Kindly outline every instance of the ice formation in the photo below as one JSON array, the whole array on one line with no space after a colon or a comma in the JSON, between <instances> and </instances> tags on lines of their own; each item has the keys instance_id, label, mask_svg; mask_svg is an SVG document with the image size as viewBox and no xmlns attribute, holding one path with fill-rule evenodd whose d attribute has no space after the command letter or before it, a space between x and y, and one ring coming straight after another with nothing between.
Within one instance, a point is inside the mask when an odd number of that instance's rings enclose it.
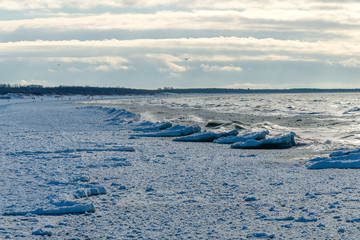
<instances>
[{"instance_id":1,"label":"ice formation","mask_svg":"<svg viewBox=\"0 0 360 240\"><path fill-rule=\"evenodd\" d=\"M201 130L200 127L196 126L186 126L176 125L174 126L161 131L149 132L151 133L137 134L133 136L144 137L175 137L184 136L199 132Z\"/></svg>"},{"instance_id":2,"label":"ice formation","mask_svg":"<svg viewBox=\"0 0 360 240\"><path fill-rule=\"evenodd\" d=\"M241 136L234 136L222 137L215 140L214 139L214 143L225 144L232 144L238 142L245 142L249 140L260 140L265 138L269 133L268 129L264 131L251 133L245 134Z\"/></svg>"},{"instance_id":3,"label":"ice formation","mask_svg":"<svg viewBox=\"0 0 360 240\"><path fill-rule=\"evenodd\" d=\"M309 160L307 163L307 168L310 169L329 169L333 168L340 169L360 169L360 149L356 149L352 150L347 150L334 152L329 155L329 157L320 157L313 159Z\"/></svg>"},{"instance_id":4,"label":"ice formation","mask_svg":"<svg viewBox=\"0 0 360 240\"><path fill-rule=\"evenodd\" d=\"M258 141L256 140L249 140L245 142L234 143L231 147L231 148L250 149L281 149L290 148L296 145L294 137L295 137L295 133L291 131L291 133L278 137L271 138L267 139L263 139Z\"/></svg>"},{"instance_id":5,"label":"ice formation","mask_svg":"<svg viewBox=\"0 0 360 240\"><path fill-rule=\"evenodd\" d=\"M239 133L238 132L237 130L231 130L233 131L219 133L209 132L205 132L207 131L192 134L187 136L185 136L178 138L173 139L173 141L188 142L212 142L216 139L220 138L221 137L235 136Z\"/></svg>"},{"instance_id":6,"label":"ice formation","mask_svg":"<svg viewBox=\"0 0 360 240\"><path fill-rule=\"evenodd\" d=\"M150 122L146 121L148 122L146 122L139 124L139 127L134 128L133 131L149 132L154 131L158 131L166 129L172 127L172 124L169 122L154 123Z\"/></svg>"}]
</instances>

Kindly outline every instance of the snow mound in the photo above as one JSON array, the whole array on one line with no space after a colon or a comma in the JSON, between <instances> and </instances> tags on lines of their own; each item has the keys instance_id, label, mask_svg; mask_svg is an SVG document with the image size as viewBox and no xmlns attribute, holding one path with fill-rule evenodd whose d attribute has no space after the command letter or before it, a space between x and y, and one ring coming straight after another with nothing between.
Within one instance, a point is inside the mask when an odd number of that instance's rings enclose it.
<instances>
[{"instance_id":1,"label":"snow mound","mask_svg":"<svg viewBox=\"0 0 360 240\"><path fill-rule=\"evenodd\" d=\"M264 131L251 133L245 134L241 136L234 136L222 137L215 140L214 139L214 143L223 144L232 144L238 142L245 142L251 140L260 140L265 139L266 135L270 134L268 133L270 132L266 130Z\"/></svg>"},{"instance_id":2,"label":"snow mound","mask_svg":"<svg viewBox=\"0 0 360 240\"><path fill-rule=\"evenodd\" d=\"M186 126L176 125L174 126L161 131L157 131L144 134L138 134L134 136L141 137L177 137L184 136L199 132L201 130L200 127L196 126Z\"/></svg>"},{"instance_id":3,"label":"snow mound","mask_svg":"<svg viewBox=\"0 0 360 240\"><path fill-rule=\"evenodd\" d=\"M145 122L141 124L140 123L139 127L133 129L133 131L149 132L154 131L158 131L166 129L172 127L172 123L168 122L153 123L151 122Z\"/></svg>"},{"instance_id":4,"label":"snow mound","mask_svg":"<svg viewBox=\"0 0 360 240\"><path fill-rule=\"evenodd\" d=\"M73 214L77 214L91 212L95 212L95 208L93 204L91 203L84 203L73 201L62 201L57 203L53 203L54 207L45 209L43 208L39 208L33 211L13 212L10 211L3 214L5 216L10 216L25 215L29 214L42 215L58 215Z\"/></svg>"},{"instance_id":5,"label":"snow mound","mask_svg":"<svg viewBox=\"0 0 360 240\"><path fill-rule=\"evenodd\" d=\"M254 140L249 140L245 142L241 142L231 145L231 148L250 149L283 149L290 148L296 145L294 137L295 137L295 133L291 131L291 133L281 136L268 139L263 139L258 141Z\"/></svg>"},{"instance_id":6,"label":"snow mound","mask_svg":"<svg viewBox=\"0 0 360 240\"><path fill-rule=\"evenodd\" d=\"M237 130L231 130L233 131L219 133L207 132L202 132L196 133L186 136L181 137L179 138L173 139L173 141L192 142L212 142L216 139L220 138L221 137L235 136L239 133L238 132Z\"/></svg>"},{"instance_id":7,"label":"snow mound","mask_svg":"<svg viewBox=\"0 0 360 240\"><path fill-rule=\"evenodd\" d=\"M335 152L330 154L329 157L321 157L309 160L307 163L307 168L310 169L360 169L360 153L359 149L355 149L353 150L347 150Z\"/></svg>"}]
</instances>

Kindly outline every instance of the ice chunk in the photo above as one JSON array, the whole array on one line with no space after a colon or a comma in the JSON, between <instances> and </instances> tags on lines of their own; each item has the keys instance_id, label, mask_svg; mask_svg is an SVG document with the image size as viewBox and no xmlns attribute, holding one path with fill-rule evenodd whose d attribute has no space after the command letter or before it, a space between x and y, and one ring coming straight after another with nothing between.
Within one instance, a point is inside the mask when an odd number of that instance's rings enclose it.
<instances>
[{"instance_id":1,"label":"ice chunk","mask_svg":"<svg viewBox=\"0 0 360 240\"><path fill-rule=\"evenodd\" d=\"M307 162L307 168L310 169L328 169L332 168L341 169L360 169L360 149L356 149L352 150L346 150L334 152L329 155L329 157L320 157L312 159L308 161Z\"/></svg>"},{"instance_id":2,"label":"ice chunk","mask_svg":"<svg viewBox=\"0 0 360 240\"><path fill-rule=\"evenodd\" d=\"M76 214L90 212L95 212L95 208L93 204L91 203L83 203L72 201L64 201L58 204L54 204L55 206L51 208L45 208L47 209L39 208L33 211L14 212L8 211L10 212L6 212L2 215L8 216L27 215L27 214L46 215L55 215L72 214Z\"/></svg>"},{"instance_id":3,"label":"ice chunk","mask_svg":"<svg viewBox=\"0 0 360 240\"><path fill-rule=\"evenodd\" d=\"M293 221L296 222L301 222L305 223L310 222L315 222L319 220L316 218L310 218L300 217L297 219Z\"/></svg>"},{"instance_id":4,"label":"ice chunk","mask_svg":"<svg viewBox=\"0 0 360 240\"><path fill-rule=\"evenodd\" d=\"M241 142L231 145L231 148L250 149L281 149L290 148L297 145L296 144L294 138L296 133L292 132L283 136L267 139L263 139L258 141L254 140L250 140L245 142Z\"/></svg>"},{"instance_id":5,"label":"ice chunk","mask_svg":"<svg viewBox=\"0 0 360 240\"><path fill-rule=\"evenodd\" d=\"M184 136L199 132L201 130L200 127L196 126L186 126L176 125L174 126L161 131L135 135L135 136L142 137L177 137Z\"/></svg>"},{"instance_id":6,"label":"ice chunk","mask_svg":"<svg viewBox=\"0 0 360 240\"><path fill-rule=\"evenodd\" d=\"M77 198L81 198L93 196L106 194L107 192L105 188L106 187L100 186L93 186L87 189L82 189L75 192L74 197Z\"/></svg>"},{"instance_id":7,"label":"ice chunk","mask_svg":"<svg viewBox=\"0 0 360 240\"><path fill-rule=\"evenodd\" d=\"M77 175L71 178L70 179L71 182L89 182L90 180L90 175L88 174L80 174L78 175Z\"/></svg>"},{"instance_id":8,"label":"ice chunk","mask_svg":"<svg viewBox=\"0 0 360 240\"><path fill-rule=\"evenodd\" d=\"M348 110L343 113L344 114L349 114L353 112L359 112L360 111L360 107L355 107L353 108Z\"/></svg>"},{"instance_id":9,"label":"ice chunk","mask_svg":"<svg viewBox=\"0 0 360 240\"><path fill-rule=\"evenodd\" d=\"M273 234L269 235L271 234L261 233L253 233L248 235L247 234L247 238L260 238L271 239L275 238L275 235Z\"/></svg>"},{"instance_id":10,"label":"ice chunk","mask_svg":"<svg viewBox=\"0 0 360 240\"><path fill-rule=\"evenodd\" d=\"M345 156L341 157L325 158L318 158L310 160L307 162L309 163L307 167L309 169L331 169L329 168L338 169L360 169L360 154L352 154Z\"/></svg>"},{"instance_id":11,"label":"ice chunk","mask_svg":"<svg viewBox=\"0 0 360 240\"><path fill-rule=\"evenodd\" d=\"M118 110L114 108L103 108L104 111L111 116L111 118L107 120L104 121L109 122L123 122L140 119L140 116L127 111L123 109L118 109Z\"/></svg>"},{"instance_id":12,"label":"ice chunk","mask_svg":"<svg viewBox=\"0 0 360 240\"><path fill-rule=\"evenodd\" d=\"M241 136L234 136L222 137L215 140L214 139L214 143L223 144L232 144L238 142L244 142L250 140L258 140L265 139L266 135L270 134L269 133L268 129L264 131L251 133L245 134Z\"/></svg>"},{"instance_id":13,"label":"ice chunk","mask_svg":"<svg viewBox=\"0 0 360 240\"><path fill-rule=\"evenodd\" d=\"M174 141L193 142L212 142L216 139L221 138L219 137L235 136L239 133L238 132L237 130L232 130L232 131L220 133L206 132L201 132L186 136L185 136L178 138L172 140Z\"/></svg>"},{"instance_id":14,"label":"ice chunk","mask_svg":"<svg viewBox=\"0 0 360 240\"><path fill-rule=\"evenodd\" d=\"M140 124L139 127L133 129L133 131L140 131L144 132L157 131L163 130L171 127L173 125L169 122L164 122L158 123L147 122Z\"/></svg>"},{"instance_id":15,"label":"ice chunk","mask_svg":"<svg viewBox=\"0 0 360 240\"><path fill-rule=\"evenodd\" d=\"M360 153L360 148L355 148L357 149L350 150L346 150L338 151L334 152L329 155L331 157L335 157L344 155L348 155L354 153Z\"/></svg>"},{"instance_id":16,"label":"ice chunk","mask_svg":"<svg viewBox=\"0 0 360 240\"><path fill-rule=\"evenodd\" d=\"M220 126L226 123L226 122L219 120L209 120L205 127L210 127L208 128L216 127Z\"/></svg>"},{"instance_id":17,"label":"ice chunk","mask_svg":"<svg viewBox=\"0 0 360 240\"><path fill-rule=\"evenodd\" d=\"M47 236L52 236L52 232L50 231L45 231L41 229L39 229L37 230L33 232L32 231L32 235Z\"/></svg>"},{"instance_id":18,"label":"ice chunk","mask_svg":"<svg viewBox=\"0 0 360 240\"><path fill-rule=\"evenodd\" d=\"M44 209L40 208L34 211L33 213L39 215L54 215L71 214L78 213L95 212L95 208L93 204L92 203L86 204L87 203L80 204L82 203L77 203L72 206L68 206L55 208L51 209Z\"/></svg>"}]
</instances>

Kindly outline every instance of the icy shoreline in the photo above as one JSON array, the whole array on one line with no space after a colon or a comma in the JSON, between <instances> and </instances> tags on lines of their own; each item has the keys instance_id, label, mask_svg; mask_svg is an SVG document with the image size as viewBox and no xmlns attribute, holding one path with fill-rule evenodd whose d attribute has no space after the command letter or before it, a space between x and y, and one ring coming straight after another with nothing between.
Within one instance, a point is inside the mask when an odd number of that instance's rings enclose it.
<instances>
[{"instance_id":1,"label":"icy shoreline","mask_svg":"<svg viewBox=\"0 0 360 240\"><path fill-rule=\"evenodd\" d=\"M127 239L132 238L159 239L163 238L178 239L186 238L203 239L237 239L256 238L293 239L317 238L322 239L356 239L360 232L358 207L359 177L358 170L347 169L309 170L305 164L307 160L327 155L331 151L304 147L276 150L259 150L231 149L227 144L175 142L167 138L132 138L137 122L131 119L136 115L124 114L115 118L114 112L107 112L102 109L54 101L33 101L16 104L7 104L1 111L2 122L1 129L4 134L1 140L0 199L0 239L39 239L51 235L53 239L85 238L96 239ZM73 211L81 206L85 207L83 213Z\"/></svg>"}]
</instances>

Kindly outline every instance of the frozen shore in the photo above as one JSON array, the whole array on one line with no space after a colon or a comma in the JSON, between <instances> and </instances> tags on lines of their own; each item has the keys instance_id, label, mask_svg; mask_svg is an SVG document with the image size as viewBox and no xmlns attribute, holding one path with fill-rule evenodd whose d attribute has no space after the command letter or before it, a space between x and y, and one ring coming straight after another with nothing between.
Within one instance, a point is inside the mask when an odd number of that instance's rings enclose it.
<instances>
[{"instance_id":1,"label":"frozen shore","mask_svg":"<svg viewBox=\"0 0 360 240\"><path fill-rule=\"evenodd\" d=\"M132 129L138 126L138 114L122 114L106 111L102 108L45 100L1 103L2 134L0 153L0 239L43 239L45 235L55 239L187 239L245 239L249 238L288 239L357 239L360 233L359 190L359 170L346 169L309 170L306 164L309 159L328 156L331 150L304 146L278 150L257 150L233 149L224 144L175 142L170 138L134 138Z\"/></svg>"}]
</instances>

